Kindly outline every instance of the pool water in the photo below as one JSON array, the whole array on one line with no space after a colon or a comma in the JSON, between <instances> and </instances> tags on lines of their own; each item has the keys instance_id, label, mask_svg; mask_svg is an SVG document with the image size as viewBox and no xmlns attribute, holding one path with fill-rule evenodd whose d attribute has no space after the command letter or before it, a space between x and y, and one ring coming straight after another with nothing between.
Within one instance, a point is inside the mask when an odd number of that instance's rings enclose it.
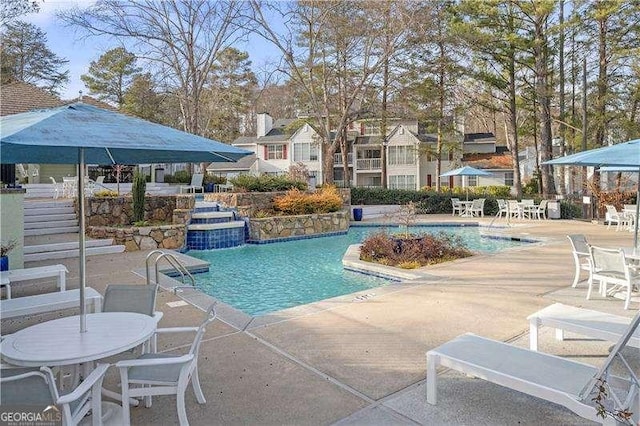
<instances>
[{"instance_id":1,"label":"pool water","mask_svg":"<svg viewBox=\"0 0 640 426\"><path fill-rule=\"evenodd\" d=\"M360 243L367 235L381 231L380 227L351 227L348 233L343 235L298 240L269 244L255 245L251 244L231 249L213 250L192 250L187 253L191 256L211 263L209 272L194 275L200 290L252 316L265 314L279 310L389 284L391 281L381 278L344 270L341 262L348 245ZM460 236L467 247L474 251L493 252L524 244L518 241L482 237L478 227L431 227L421 226L410 228L410 232L435 233L444 232ZM397 227L387 227L388 232L399 232Z\"/></svg>"}]
</instances>

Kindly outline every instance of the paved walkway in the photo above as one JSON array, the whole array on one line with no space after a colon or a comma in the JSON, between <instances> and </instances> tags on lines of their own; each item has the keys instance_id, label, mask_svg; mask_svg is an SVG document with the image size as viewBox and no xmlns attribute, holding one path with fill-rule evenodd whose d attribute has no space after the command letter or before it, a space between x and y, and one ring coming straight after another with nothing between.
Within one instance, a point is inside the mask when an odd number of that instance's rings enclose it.
<instances>
[{"instance_id":1,"label":"paved walkway","mask_svg":"<svg viewBox=\"0 0 640 426\"><path fill-rule=\"evenodd\" d=\"M632 317L633 311L623 311L623 301L614 299L585 300L586 288L571 289L573 262L566 234L583 232L593 244L605 246L631 246L632 233L607 230L605 226L581 221L528 221L495 230L506 235L542 238L544 243L493 255L484 255L426 268L436 279L407 284L395 284L384 291L367 290L374 295L364 300L344 297L280 313L266 325L255 322L245 331L218 320L209 329L200 353L200 374L207 405L198 405L191 391L186 392L189 421L195 425L228 424L281 425L352 424L586 424L584 420L562 408L488 383L451 372L443 372L439 384L439 403L436 407L426 404L424 389L425 352L467 331L523 346L527 346L527 315L556 301ZM102 292L107 284L144 283L144 279L132 271L143 267L146 252L87 257L88 284ZM542 332L541 350L595 364L602 362L611 344L576 337L560 342L554 340L551 332ZM131 413L134 425L176 424L175 398L155 397L152 409L134 408ZM199 323L202 312L190 305L171 308L166 303L180 299L169 292L160 292L157 305L165 314L160 326L192 325ZM190 336L160 340L160 350L179 351L190 341ZM3 334L48 317L43 315L23 321L3 321ZM68 287L77 287L77 259L64 260L70 271ZM16 296L35 292L54 283L42 282L31 287L15 288ZM442 215L420 216L420 221L463 220ZM108 386L116 387L117 379L113 371L107 381ZM52 261L24 265L28 267L59 262ZM487 226L492 218L479 220ZM503 220L493 225L504 225Z\"/></svg>"}]
</instances>

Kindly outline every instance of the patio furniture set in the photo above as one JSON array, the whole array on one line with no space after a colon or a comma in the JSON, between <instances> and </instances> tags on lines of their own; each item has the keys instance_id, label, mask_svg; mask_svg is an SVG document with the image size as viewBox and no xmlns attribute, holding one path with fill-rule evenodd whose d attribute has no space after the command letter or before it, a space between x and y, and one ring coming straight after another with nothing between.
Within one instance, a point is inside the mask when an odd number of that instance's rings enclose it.
<instances>
[{"instance_id":1,"label":"patio furniture set","mask_svg":"<svg viewBox=\"0 0 640 426\"><path fill-rule=\"evenodd\" d=\"M94 425L109 424L130 425L129 405L138 405L140 397L149 408L154 395L176 395L179 421L181 425L188 425L184 395L190 382L199 404L206 402L200 386L197 367L198 351L206 328L216 317L214 306L210 306L200 327L157 328L163 313L155 311L157 284L142 285L111 285L107 287L104 298L92 288L85 288L85 302L93 307L93 313L86 315L87 332L81 332L79 316L70 316L40 323L1 337L0 350L4 362L0 379L0 404L31 404L45 407L59 405L63 424L68 425L90 422ZM66 290L64 286L66 270L63 265L54 265L47 273L41 267L13 271L15 276L44 277L57 276L61 287L59 292L2 300L0 308L4 318L54 311L78 306L79 290ZM156 337L161 333L194 333L194 339L186 355L157 353ZM138 347L140 354L136 359L123 359L115 363L121 378L121 391L116 392L103 388L102 381L110 365L103 362L105 358L120 354ZM115 402L102 401L103 396Z\"/></svg>"},{"instance_id":2,"label":"patio furniture set","mask_svg":"<svg viewBox=\"0 0 640 426\"><path fill-rule=\"evenodd\" d=\"M608 224L607 229L609 229L612 224L616 224L616 231L627 230L633 232L635 228L636 214L636 205L632 204L624 204L623 209L619 212L614 205L605 205L607 222Z\"/></svg>"},{"instance_id":3,"label":"patio furniture set","mask_svg":"<svg viewBox=\"0 0 640 426\"><path fill-rule=\"evenodd\" d=\"M54 191L53 198L56 199L60 197L65 198L72 198L77 197L77 191L78 182L77 177L63 177L61 183L57 182L54 177L49 177L54 187ZM98 176L95 181L85 176L84 192L85 196L92 196L98 188L106 189L104 182L105 176Z\"/></svg>"}]
</instances>

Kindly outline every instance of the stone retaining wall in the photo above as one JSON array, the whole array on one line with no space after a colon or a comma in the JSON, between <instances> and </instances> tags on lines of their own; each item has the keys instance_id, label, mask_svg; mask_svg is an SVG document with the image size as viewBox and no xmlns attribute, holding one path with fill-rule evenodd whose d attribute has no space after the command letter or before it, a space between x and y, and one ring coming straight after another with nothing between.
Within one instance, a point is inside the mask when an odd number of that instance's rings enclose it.
<instances>
[{"instance_id":1,"label":"stone retaining wall","mask_svg":"<svg viewBox=\"0 0 640 426\"><path fill-rule=\"evenodd\" d=\"M86 222L88 226L123 226L130 225L133 221L133 208L132 197L130 196L108 197L91 197L85 198L85 210ZM186 194L184 195L146 195L145 200L145 211L144 220L152 222L179 223L185 223L184 214L173 215L175 210L191 210L195 205L195 196ZM179 221L174 222L174 217Z\"/></svg>"},{"instance_id":2,"label":"stone retaining wall","mask_svg":"<svg viewBox=\"0 0 640 426\"><path fill-rule=\"evenodd\" d=\"M294 237L297 236L306 236L334 232L344 231L348 230L350 214L348 210L344 210L338 212L319 214L291 216L279 216L267 218L251 218L249 222L249 239L252 241L260 241Z\"/></svg>"},{"instance_id":3,"label":"stone retaining wall","mask_svg":"<svg viewBox=\"0 0 640 426\"><path fill-rule=\"evenodd\" d=\"M287 191L280 191L276 192L265 192L227 193L205 193L205 201L217 202L225 207L236 209L241 216L246 217L253 217L255 213L261 210L269 210L273 208L273 199L279 196L285 195ZM350 189L338 189L343 199L343 207L350 210L351 200L351 196Z\"/></svg>"},{"instance_id":4,"label":"stone retaining wall","mask_svg":"<svg viewBox=\"0 0 640 426\"><path fill-rule=\"evenodd\" d=\"M114 238L114 244L120 245L124 245L126 251L148 250L160 248L173 249L179 249L184 246L186 237L186 225L164 225L160 226L136 227L121 228L102 226L91 226L87 228L87 236L100 239L110 238Z\"/></svg>"}]
</instances>

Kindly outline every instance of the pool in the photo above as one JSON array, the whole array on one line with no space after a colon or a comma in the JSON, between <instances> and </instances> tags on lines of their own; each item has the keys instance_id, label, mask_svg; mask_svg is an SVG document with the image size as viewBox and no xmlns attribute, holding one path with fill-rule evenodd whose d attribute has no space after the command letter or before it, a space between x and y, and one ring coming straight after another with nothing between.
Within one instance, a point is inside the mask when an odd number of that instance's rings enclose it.
<instances>
[{"instance_id":1,"label":"pool","mask_svg":"<svg viewBox=\"0 0 640 426\"><path fill-rule=\"evenodd\" d=\"M352 227L343 235L298 240L269 244L256 245L252 244L230 249L216 250L192 250L187 253L191 256L211 263L209 272L194 275L198 289L252 316L265 314L287 308L389 284L391 281L381 278L344 270L341 261L348 246L359 243L369 234L381 231L381 227ZM446 233L459 235L471 250L485 252L494 252L513 247L521 246L524 242L482 237L479 227L437 226L419 226L410 228L415 232ZM391 232L398 227L386 227Z\"/></svg>"}]
</instances>

